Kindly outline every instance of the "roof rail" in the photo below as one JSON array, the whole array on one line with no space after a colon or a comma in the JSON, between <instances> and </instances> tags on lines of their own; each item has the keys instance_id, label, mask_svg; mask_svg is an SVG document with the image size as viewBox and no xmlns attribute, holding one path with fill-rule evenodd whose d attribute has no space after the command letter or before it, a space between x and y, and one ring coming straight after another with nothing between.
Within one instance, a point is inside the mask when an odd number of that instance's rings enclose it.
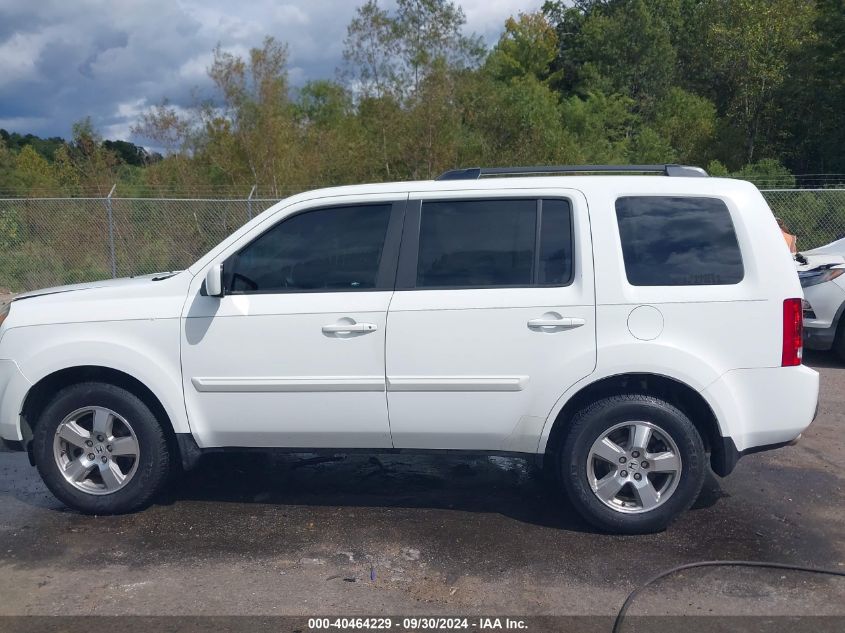
<instances>
[{"instance_id":1,"label":"roof rail","mask_svg":"<svg viewBox=\"0 0 845 633\"><path fill-rule=\"evenodd\" d=\"M708 177L707 171L700 167L674 164L663 164L659 165L574 165L552 166L512 167L482 168L478 167L451 170L443 173L434 180L440 181L449 180L474 180L487 176L520 175L531 175L565 173L658 173L672 177Z\"/></svg>"}]
</instances>

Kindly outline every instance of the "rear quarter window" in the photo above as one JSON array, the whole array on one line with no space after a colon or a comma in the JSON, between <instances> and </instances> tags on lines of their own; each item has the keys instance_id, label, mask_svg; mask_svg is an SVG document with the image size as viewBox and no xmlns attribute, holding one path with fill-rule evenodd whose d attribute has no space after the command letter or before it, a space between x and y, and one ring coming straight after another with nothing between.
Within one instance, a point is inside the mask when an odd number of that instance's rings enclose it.
<instances>
[{"instance_id":1,"label":"rear quarter window","mask_svg":"<svg viewBox=\"0 0 845 633\"><path fill-rule=\"evenodd\" d=\"M727 285L739 283L744 277L742 257L730 213L724 202L715 198L691 197L632 196L617 198L616 211L627 279L633 286L674 286Z\"/></svg>"}]
</instances>

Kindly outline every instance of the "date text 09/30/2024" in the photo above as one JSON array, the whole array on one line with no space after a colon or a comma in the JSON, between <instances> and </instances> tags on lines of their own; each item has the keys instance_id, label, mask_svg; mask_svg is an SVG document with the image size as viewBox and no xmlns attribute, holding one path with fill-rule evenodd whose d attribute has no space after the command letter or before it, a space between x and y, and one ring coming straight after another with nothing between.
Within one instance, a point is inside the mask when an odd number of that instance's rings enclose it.
<instances>
[{"instance_id":1,"label":"date text 09/30/2024","mask_svg":"<svg viewBox=\"0 0 845 633\"><path fill-rule=\"evenodd\" d=\"M389 630L402 631L431 630L527 630L527 625L525 621L517 618L499 617L480 617L474 618L452 617L407 617L394 619L387 617L359 617L349 618L338 617L334 618L308 618L308 630Z\"/></svg>"}]
</instances>

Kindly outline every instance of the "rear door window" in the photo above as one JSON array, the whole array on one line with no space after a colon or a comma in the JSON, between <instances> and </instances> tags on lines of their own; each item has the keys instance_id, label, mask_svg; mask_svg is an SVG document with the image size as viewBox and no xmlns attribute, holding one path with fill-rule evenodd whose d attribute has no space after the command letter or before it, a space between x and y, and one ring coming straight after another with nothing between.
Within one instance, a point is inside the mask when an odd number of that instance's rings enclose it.
<instances>
[{"instance_id":1,"label":"rear door window","mask_svg":"<svg viewBox=\"0 0 845 633\"><path fill-rule=\"evenodd\" d=\"M470 200L427 202L422 205L416 287L422 288L531 286L536 232L537 200Z\"/></svg>"},{"instance_id":2,"label":"rear door window","mask_svg":"<svg viewBox=\"0 0 845 633\"><path fill-rule=\"evenodd\" d=\"M538 252L537 281L538 285L564 285L571 282L573 271L572 222L570 203L566 200L560 199L547 199L541 201L539 217L541 226Z\"/></svg>"},{"instance_id":3,"label":"rear door window","mask_svg":"<svg viewBox=\"0 0 845 633\"><path fill-rule=\"evenodd\" d=\"M573 275L572 213L569 201L564 199L483 199L477 200L429 201L422 203L420 213L418 251L414 288L474 288L560 286L569 284Z\"/></svg>"},{"instance_id":4,"label":"rear door window","mask_svg":"<svg viewBox=\"0 0 845 633\"><path fill-rule=\"evenodd\" d=\"M633 286L670 286L725 285L740 283L744 276L744 270L739 246L730 213L724 202L716 198L686 197L631 196L616 199L616 212L627 279Z\"/></svg>"}]
</instances>

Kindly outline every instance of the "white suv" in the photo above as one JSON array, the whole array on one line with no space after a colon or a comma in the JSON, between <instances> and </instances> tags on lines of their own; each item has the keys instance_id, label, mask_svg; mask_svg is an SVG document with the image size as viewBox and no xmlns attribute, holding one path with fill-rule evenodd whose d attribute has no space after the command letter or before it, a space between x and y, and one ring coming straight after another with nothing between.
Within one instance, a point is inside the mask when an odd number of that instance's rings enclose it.
<instances>
[{"instance_id":1,"label":"white suv","mask_svg":"<svg viewBox=\"0 0 845 633\"><path fill-rule=\"evenodd\" d=\"M516 454L540 458L587 520L605 530L630 533L659 530L695 502L708 466L727 476L741 455L790 443L810 424L817 406L818 374L801 364L801 288L790 256L766 202L753 184L709 177L699 168L668 166L459 169L432 181L341 187L300 194L282 201L248 223L185 271L51 289L18 296L0 328L0 435L14 448L26 449L52 493L71 507L95 514L131 511L151 501L175 466L190 467L204 452L259 447L305 452L351 449ZM559 173L631 170L639 175L559 175Z\"/></svg>"}]
</instances>

